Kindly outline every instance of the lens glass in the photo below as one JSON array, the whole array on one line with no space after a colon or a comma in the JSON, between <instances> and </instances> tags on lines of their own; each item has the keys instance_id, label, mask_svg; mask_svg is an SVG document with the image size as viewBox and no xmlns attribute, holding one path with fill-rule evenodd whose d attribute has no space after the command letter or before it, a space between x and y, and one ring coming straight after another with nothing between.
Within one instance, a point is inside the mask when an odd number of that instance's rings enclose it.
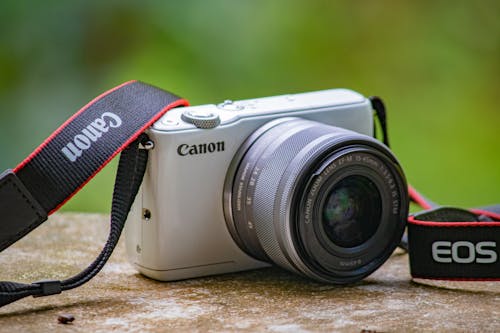
<instances>
[{"instance_id":1,"label":"lens glass","mask_svg":"<svg viewBox=\"0 0 500 333\"><path fill-rule=\"evenodd\" d=\"M322 219L322 228L331 242L340 247L350 248L361 245L374 235L381 221L382 207L381 195L376 186L370 179L364 176L356 175L352 175L343 179L332 187L327 196L321 209Z\"/></svg>"}]
</instances>

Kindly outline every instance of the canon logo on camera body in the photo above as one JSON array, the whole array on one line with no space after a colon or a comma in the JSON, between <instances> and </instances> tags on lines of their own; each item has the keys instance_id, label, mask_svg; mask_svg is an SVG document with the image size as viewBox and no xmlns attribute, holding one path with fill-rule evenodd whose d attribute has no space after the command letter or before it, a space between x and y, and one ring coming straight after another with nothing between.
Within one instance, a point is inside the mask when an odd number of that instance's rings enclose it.
<instances>
[{"instance_id":1,"label":"canon logo on camera body","mask_svg":"<svg viewBox=\"0 0 500 333\"><path fill-rule=\"evenodd\" d=\"M470 263L489 264L495 263L498 259L498 255L496 251L496 242L492 241L483 241L475 244L468 241L458 241L454 242L446 241L437 241L432 244L432 257L435 262L442 263L453 263L466 264Z\"/></svg>"},{"instance_id":2,"label":"canon logo on camera body","mask_svg":"<svg viewBox=\"0 0 500 333\"><path fill-rule=\"evenodd\" d=\"M112 128L117 128L122 125L122 121L119 116L111 112L106 112L96 119L73 138L73 141L66 144L61 150L61 151L69 161L74 162L82 155L83 151L88 150L92 144L96 142L106 133Z\"/></svg>"},{"instance_id":3,"label":"canon logo on camera body","mask_svg":"<svg viewBox=\"0 0 500 333\"><path fill-rule=\"evenodd\" d=\"M178 155L182 156L193 155L205 154L209 153L220 152L225 150L225 141L218 141L220 142L215 142L196 144L190 145L186 144L182 144L178 146L177 151Z\"/></svg>"}]
</instances>

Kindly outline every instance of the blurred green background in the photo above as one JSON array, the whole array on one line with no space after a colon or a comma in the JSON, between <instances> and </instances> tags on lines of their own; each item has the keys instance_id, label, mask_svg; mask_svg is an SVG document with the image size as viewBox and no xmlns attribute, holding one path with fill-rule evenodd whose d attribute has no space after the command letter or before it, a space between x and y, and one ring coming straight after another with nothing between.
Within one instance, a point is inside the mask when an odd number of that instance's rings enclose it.
<instances>
[{"instance_id":1,"label":"blurred green background","mask_svg":"<svg viewBox=\"0 0 500 333\"><path fill-rule=\"evenodd\" d=\"M388 107L390 136L393 150L400 160L411 183L436 201L453 205L470 206L500 202L500 106L500 1L205 1L23 1L1 0L0 6L0 170L14 167L68 117L101 92L130 79L138 79L172 91L190 100L192 104L213 103L227 98L240 99L341 87L351 88L364 94L382 96ZM109 212L116 161L67 204L65 210Z\"/></svg>"}]
</instances>

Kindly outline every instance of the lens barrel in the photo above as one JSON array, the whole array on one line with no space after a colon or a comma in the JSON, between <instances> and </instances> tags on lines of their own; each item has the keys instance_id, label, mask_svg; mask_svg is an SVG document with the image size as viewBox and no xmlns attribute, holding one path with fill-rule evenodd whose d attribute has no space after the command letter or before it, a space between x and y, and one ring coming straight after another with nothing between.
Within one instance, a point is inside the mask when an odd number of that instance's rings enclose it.
<instances>
[{"instance_id":1,"label":"lens barrel","mask_svg":"<svg viewBox=\"0 0 500 333\"><path fill-rule=\"evenodd\" d=\"M319 281L341 284L355 282L369 275L385 262L399 243L405 227L409 204L406 183L401 167L387 147L371 137L347 130L304 119L291 117L273 120L256 130L242 145L233 160L226 179L224 194L224 208L227 226L232 236L241 249L254 258L275 264Z\"/></svg>"}]
</instances>

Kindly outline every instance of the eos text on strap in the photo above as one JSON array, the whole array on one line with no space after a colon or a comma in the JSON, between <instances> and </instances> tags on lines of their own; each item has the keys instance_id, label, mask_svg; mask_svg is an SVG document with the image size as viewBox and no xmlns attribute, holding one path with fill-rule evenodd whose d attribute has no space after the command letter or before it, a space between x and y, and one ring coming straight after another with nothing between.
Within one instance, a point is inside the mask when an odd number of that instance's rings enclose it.
<instances>
[{"instance_id":1,"label":"eos text on strap","mask_svg":"<svg viewBox=\"0 0 500 333\"><path fill-rule=\"evenodd\" d=\"M496 212L500 206L476 210L468 210L446 207L432 208L410 216L408 220L410 267L411 273L414 278L439 280L490 281L500 281L500 262L499 258L500 230L500 215ZM417 202L431 208L426 203L425 199L420 198Z\"/></svg>"}]
</instances>

